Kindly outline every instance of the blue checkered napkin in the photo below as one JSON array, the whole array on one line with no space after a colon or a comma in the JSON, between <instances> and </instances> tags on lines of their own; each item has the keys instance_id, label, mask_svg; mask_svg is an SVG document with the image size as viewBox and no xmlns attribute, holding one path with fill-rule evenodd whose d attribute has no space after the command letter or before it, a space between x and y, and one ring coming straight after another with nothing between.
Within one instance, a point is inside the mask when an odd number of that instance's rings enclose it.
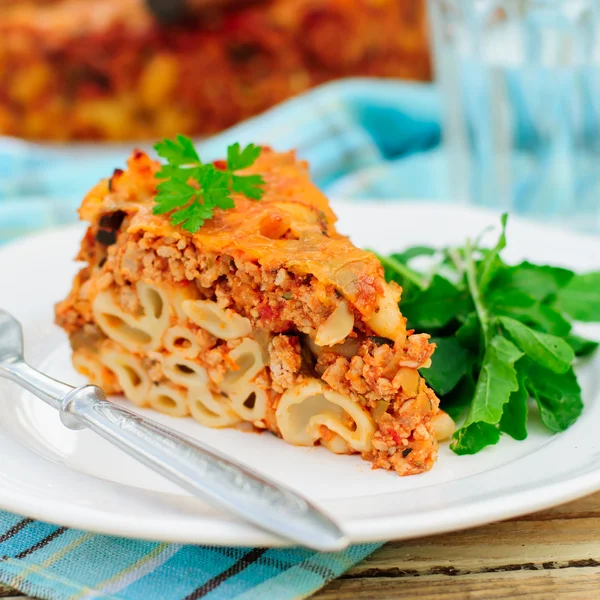
<instances>
[{"instance_id":1,"label":"blue checkered napkin","mask_svg":"<svg viewBox=\"0 0 600 600\"><path fill-rule=\"evenodd\" d=\"M350 79L328 84L284 103L223 133L199 143L201 156L206 160L222 157L226 145L235 141L267 144L279 150L297 148L300 156L310 162L313 180L327 193L339 195L338 184L345 197L432 198L432 182L442 181L436 171L440 161L430 162L424 151L436 146L440 138L438 98L433 86L380 80ZM77 208L84 194L101 178L110 174L115 167L122 167L132 148L132 144L114 145L40 146L13 139L0 137L0 242L30 231L76 220ZM412 155L413 164L421 163L419 178L402 168L403 158Z\"/></svg>"},{"instance_id":2,"label":"blue checkered napkin","mask_svg":"<svg viewBox=\"0 0 600 600\"><path fill-rule=\"evenodd\" d=\"M183 545L132 540L100 535L34 521L7 513L0 513L0 581L29 595L50 600L196 600L203 598L210 600L289 600L307 597L373 552L380 544L359 545L337 553L318 553L306 549L246 548Z\"/></svg>"}]
</instances>

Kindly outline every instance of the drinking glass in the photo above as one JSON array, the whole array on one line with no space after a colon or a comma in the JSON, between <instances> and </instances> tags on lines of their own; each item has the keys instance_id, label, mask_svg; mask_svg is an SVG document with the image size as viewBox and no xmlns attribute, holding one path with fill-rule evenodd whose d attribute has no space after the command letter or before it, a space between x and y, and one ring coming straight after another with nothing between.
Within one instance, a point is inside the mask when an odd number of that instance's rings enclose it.
<instances>
[{"instance_id":1,"label":"drinking glass","mask_svg":"<svg viewBox=\"0 0 600 600\"><path fill-rule=\"evenodd\" d=\"M482 206L497 207L540 220L550 220L582 230L600 232L600 0L428 0L433 49L444 114L444 140L448 155L451 190L454 198Z\"/></svg>"}]
</instances>

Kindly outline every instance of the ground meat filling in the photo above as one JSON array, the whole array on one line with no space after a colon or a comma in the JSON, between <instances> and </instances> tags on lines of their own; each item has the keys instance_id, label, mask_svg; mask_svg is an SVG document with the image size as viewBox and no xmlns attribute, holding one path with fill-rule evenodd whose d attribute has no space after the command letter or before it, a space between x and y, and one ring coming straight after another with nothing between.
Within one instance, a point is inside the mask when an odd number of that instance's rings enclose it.
<instances>
[{"instance_id":1,"label":"ground meat filling","mask_svg":"<svg viewBox=\"0 0 600 600\"><path fill-rule=\"evenodd\" d=\"M269 349L269 355L270 359L269 363L272 381L272 386L275 391L282 393L286 390L294 386L302 366L302 351L300 341L298 336L277 335L271 342Z\"/></svg>"}]
</instances>

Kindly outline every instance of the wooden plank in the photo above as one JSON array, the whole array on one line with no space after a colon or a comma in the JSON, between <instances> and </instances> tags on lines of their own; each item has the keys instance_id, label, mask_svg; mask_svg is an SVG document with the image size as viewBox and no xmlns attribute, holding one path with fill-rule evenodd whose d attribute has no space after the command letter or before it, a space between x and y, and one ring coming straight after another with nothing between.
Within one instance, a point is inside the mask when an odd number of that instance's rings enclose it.
<instances>
[{"instance_id":1,"label":"wooden plank","mask_svg":"<svg viewBox=\"0 0 600 600\"><path fill-rule=\"evenodd\" d=\"M594 600L600 597L600 566L591 568L575 568L539 571L518 571L481 575L450 576L436 575L425 577L385 578L345 578L336 580L314 596L314 600L428 600Z\"/></svg>"},{"instance_id":2,"label":"wooden plank","mask_svg":"<svg viewBox=\"0 0 600 600\"><path fill-rule=\"evenodd\" d=\"M534 521L510 521L455 533L404 542L392 542L349 571L351 575L395 576L395 572L405 572L416 575L434 572L444 572L449 574L475 572L521 564L529 564L540 568L549 563L565 567L569 561L579 564L586 560L586 566L597 566L591 561L600 560L600 519L565 519Z\"/></svg>"},{"instance_id":3,"label":"wooden plank","mask_svg":"<svg viewBox=\"0 0 600 600\"><path fill-rule=\"evenodd\" d=\"M18 600L28 600L24 596L14 590L13 590L1 583L0 584L0 599L5 600L12 600L18 596Z\"/></svg>"}]
</instances>

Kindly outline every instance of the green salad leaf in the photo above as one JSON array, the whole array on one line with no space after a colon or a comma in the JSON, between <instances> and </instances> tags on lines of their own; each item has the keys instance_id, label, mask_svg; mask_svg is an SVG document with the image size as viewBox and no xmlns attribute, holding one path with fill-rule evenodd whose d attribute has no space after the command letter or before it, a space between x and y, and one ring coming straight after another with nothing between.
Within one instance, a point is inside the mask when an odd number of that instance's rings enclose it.
<instances>
[{"instance_id":1,"label":"green salad leaf","mask_svg":"<svg viewBox=\"0 0 600 600\"><path fill-rule=\"evenodd\" d=\"M387 280L397 281L403 288L401 308L410 329L430 334L437 347L431 367L422 370L422 375L441 399L440 407L459 423L451 443L451 449L458 454L472 454L498 442L503 433L521 441L527 437L527 420L532 412L539 412L542 423L552 432L563 431L575 422L583 410L581 392L574 369L578 357L589 356L598 349L599 343L573 333L571 320L600 322L600 272L577 274L565 268L525 261L515 265L507 265L500 256L507 243L506 229L507 217L502 216L499 238L490 248L482 246L483 235L458 247L435 249L418 246L381 258Z\"/></svg>"},{"instance_id":2,"label":"green salad leaf","mask_svg":"<svg viewBox=\"0 0 600 600\"><path fill-rule=\"evenodd\" d=\"M558 309L566 313L576 320L587 322L596 322L600 321L600 271L590 273L575 275L568 284L557 292L557 305Z\"/></svg>"}]
</instances>

